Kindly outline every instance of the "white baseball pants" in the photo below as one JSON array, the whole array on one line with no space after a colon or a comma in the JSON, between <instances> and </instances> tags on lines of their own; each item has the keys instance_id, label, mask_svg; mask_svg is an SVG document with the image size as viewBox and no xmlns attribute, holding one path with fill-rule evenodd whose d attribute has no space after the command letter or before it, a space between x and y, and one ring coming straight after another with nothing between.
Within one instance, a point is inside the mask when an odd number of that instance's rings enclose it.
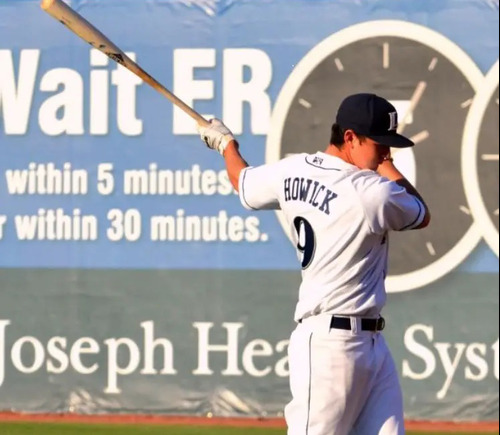
<instances>
[{"instance_id":1,"label":"white baseball pants","mask_svg":"<svg viewBox=\"0 0 500 435\"><path fill-rule=\"evenodd\" d=\"M402 396L397 372L391 354L381 333L360 330L360 319L352 319L353 330L330 329L331 316L322 314L305 319L302 323L298 324L291 336L289 346L290 384L292 399L285 409L285 415L288 427L288 435L405 435Z\"/></svg>"}]
</instances>

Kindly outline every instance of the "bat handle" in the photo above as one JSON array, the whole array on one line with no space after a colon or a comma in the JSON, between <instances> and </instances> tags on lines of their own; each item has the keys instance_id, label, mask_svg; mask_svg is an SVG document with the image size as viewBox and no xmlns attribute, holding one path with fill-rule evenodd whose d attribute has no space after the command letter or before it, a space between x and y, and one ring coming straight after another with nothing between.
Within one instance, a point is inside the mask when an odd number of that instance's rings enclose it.
<instances>
[{"instance_id":1,"label":"bat handle","mask_svg":"<svg viewBox=\"0 0 500 435\"><path fill-rule=\"evenodd\" d=\"M137 65L137 70L139 71L135 73L155 89L161 93L175 105L196 121L199 125L205 127L211 123L207 120L191 107L174 94L167 89L160 83L139 67ZM133 65L133 60L129 62Z\"/></svg>"},{"instance_id":2,"label":"bat handle","mask_svg":"<svg viewBox=\"0 0 500 435\"><path fill-rule=\"evenodd\" d=\"M210 125L210 122L193 109L189 106L185 105L186 106L182 109L197 122L197 124L203 127L206 127Z\"/></svg>"}]
</instances>

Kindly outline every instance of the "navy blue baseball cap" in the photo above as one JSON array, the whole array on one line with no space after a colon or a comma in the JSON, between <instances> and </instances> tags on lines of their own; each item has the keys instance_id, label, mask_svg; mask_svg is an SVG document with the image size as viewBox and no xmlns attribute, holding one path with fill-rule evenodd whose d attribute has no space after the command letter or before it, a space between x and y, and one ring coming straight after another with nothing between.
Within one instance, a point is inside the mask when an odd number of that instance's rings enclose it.
<instances>
[{"instance_id":1,"label":"navy blue baseball cap","mask_svg":"<svg viewBox=\"0 0 500 435\"><path fill-rule=\"evenodd\" d=\"M345 129L351 129L356 133L367 137L378 143L392 147L399 148L414 147L414 142L407 138L397 133L398 125L398 115L396 109L390 102L383 98L374 94L368 93L361 93L349 96L344 99L339 107L336 119L336 123Z\"/></svg>"}]
</instances>

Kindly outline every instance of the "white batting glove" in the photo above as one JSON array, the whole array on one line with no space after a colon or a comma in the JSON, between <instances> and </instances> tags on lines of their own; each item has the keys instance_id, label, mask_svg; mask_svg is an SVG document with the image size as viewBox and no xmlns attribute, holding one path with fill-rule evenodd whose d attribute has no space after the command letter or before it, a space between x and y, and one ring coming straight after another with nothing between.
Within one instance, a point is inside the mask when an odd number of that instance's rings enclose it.
<instances>
[{"instance_id":1,"label":"white batting glove","mask_svg":"<svg viewBox=\"0 0 500 435\"><path fill-rule=\"evenodd\" d=\"M205 127L198 124L197 127L198 131L200 134L201 138L209 148L215 150L223 155L228 143L235 139L231 131L223 124L221 120L215 118L210 121L210 125Z\"/></svg>"}]
</instances>

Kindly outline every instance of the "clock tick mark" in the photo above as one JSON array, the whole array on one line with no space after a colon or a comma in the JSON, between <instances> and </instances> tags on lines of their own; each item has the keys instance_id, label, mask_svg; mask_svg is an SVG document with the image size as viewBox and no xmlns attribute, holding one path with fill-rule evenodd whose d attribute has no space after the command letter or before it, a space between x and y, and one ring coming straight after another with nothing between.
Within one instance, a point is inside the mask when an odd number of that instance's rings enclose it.
<instances>
[{"instance_id":1,"label":"clock tick mark","mask_svg":"<svg viewBox=\"0 0 500 435\"><path fill-rule=\"evenodd\" d=\"M344 72L344 67L340 59L336 57L334 61L336 65L338 70L342 72L343 70Z\"/></svg>"},{"instance_id":2,"label":"clock tick mark","mask_svg":"<svg viewBox=\"0 0 500 435\"><path fill-rule=\"evenodd\" d=\"M480 156L483 161L499 161L499 154L484 154Z\"/></svg>"},{"instance_id":3,"label":"clock tick mark","mask_svg":"<svg viewBox=\"0 0 500 435\"><path fill-rule=\"evenodd\" d=\"M471 99L469 99L461 103L461 105L460 105L462 109L464 109L471 106L471 105L473 101L472 97Z\"/></svg>"},{"instance_id":4,"label":"clock tick mark","mask_svg":"<svg viewBox=\"0 0 500 435\"><path fill-rule=\"evenodd\" d=\"M312 104L306 100L302 98L301 97L298 101L300 105L306 108L306 109L310 109L312 106Z\"/></svg>"},{"instance_id":5,"label":"clock tick mark","mask_svg":"<svg viewBox=\"0 0 500 435\"><path fill-rule=\"evenodd\" d=\"M434 71L438 63L438 58L436 57L434 57L431 61L429 65L428 70L432 72L433 71Z\"/></svg>"},{"instance_id":6,"label":"clock tick mark","mask_svg":"<svg viewBox=\"0 0 500 435\"><path fill-rule=\"evenodd\" d=\"M427 242L426 245L428 251L431 256L436 256L436 252L431 242Z\"/></svg>"},{"instance_id":7,"label":"clock tick mark","mask_svg":"<svg viewBox=\"0 0 500 435\"><path fill-rule=\"evenodd\" d=\"M462 205L459 208L461 212L463 212L465 214L470 216L471 214L471 212L469 208Z\"/></svg>"},{"instance_id":8,"label":"clock tick mark","mask_svg":"<svg viewBox=\"0 0 500 435\"><path fill-rule=\"evenodd\" d=\"M390 65L390 46L388 42L385 42L383 45L383 68L385 69L389 69Z\"/></svg>"}]
</instances>

